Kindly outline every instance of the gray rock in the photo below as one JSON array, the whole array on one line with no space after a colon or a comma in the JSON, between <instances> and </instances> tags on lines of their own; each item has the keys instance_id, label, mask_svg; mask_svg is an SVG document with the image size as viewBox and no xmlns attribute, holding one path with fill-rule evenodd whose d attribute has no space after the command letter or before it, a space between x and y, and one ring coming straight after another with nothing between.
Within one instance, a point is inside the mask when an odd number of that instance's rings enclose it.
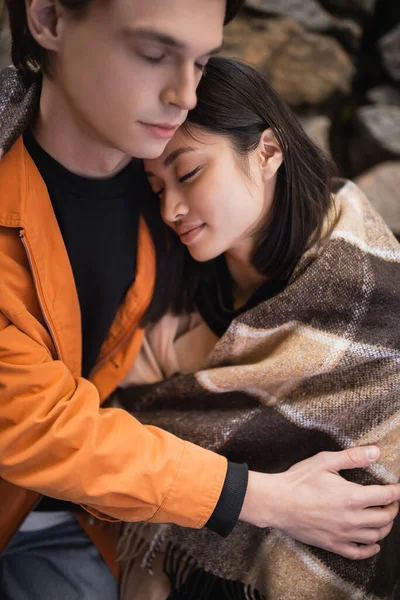
<instances>
[{"instance_id":1,"label":"gray rock","mask_svg":"<svg viewBox=\"0 0 400 600\"><path fill-rule=\"evenodd\" d=\"M386 85L375 87L369 90L366 95L368 101L374 104L387 105L396 105L400 106L400 90L392 86Z\"/></svg>"},{"instance_id":2,"label":"gray rock","mask_svg":"<svg viewBox=\"0 0 400 600\"><path fill-rule=\"evenodd\" d=\"M318 115L316 116L300 116L298 118L303 128L307 134L316 145L330 156L329 134L331 126L331 120L326 116Z\"/></svg>"},{"instance_id":3,"label":"gray rock","mask_svg":"<svg viewBox=\"0 0 400 600\"><path fill-rule=\"evenodd\" d=\"M339 92L347 93L350 89L354 68L350 58L335 39L306 31L292 19L270 19L251 18L244 15L234 20L226 29L224 54L241 58L256 67L283 98L292 106L324 104Z\"/></svg>"},{"instance_id":4,"label":"gray rock","mask_svg":"<svg viewBox=\"0 0 400 600\"><path fill-rule=\"evenodd\" d=\"M379 40L378 45L381 53L382 59L387 71L394 80L400 81L400 22L392 29Z\"/></svg>"},{"instance_id":5,"label":"gray rock","mask_svg":"<svg viewBox=\"0 0 400 600\"><path fill-rule=\"evenodd\" d=\"M350 151L350 156L352 167L355 172L359 172L367 169L381 162L393 159L400 156L400 106L373 105L375 106L364 106L358 109L354 123L354 131L355 135L352 141Z\"/></svg>"},{"instance_id":6,"label":"gray rock","mask_svg":"<svg viewBox=\"0 0 400 600\"><path fill-rule=\"evenodd\" d=\"M361 36L361 27L353 21L345 18L339 19L328 12L315 0L246 0L245 6L254 11L267 15L290 18L294 19L307 30L323 33L330 33L341 41L350 49L354 50L359 47Z\"/></svg>"},{"instance_id":7,"label":"gray rock","mask_svg":"<svg viewBox=\"0 0 400 600\"><path fill-rule=\"evenodd\" d=\"M328 10L329 10L343 14L347 14L365 16L372 15L374 11L377 0L321 0L321 4Z\"/></svg>"},{"instance_id":8,"label":"gray rock","mask_svg":"<svg viewBox=\"0 0 400 600\"><path fill-rule=\"evenodd\" d=\"M3 25L0 29L0 69L6 66L11 64L10 51L11 46L11 42L9 30L7 26Z\"/></svg>"},{"instance_id":9,"label":"gray rock","mask_svg":"<svg viewBox=\"0 0 400 600\"><path fill-rule=\"evenodd\" d=\"M377 143L384 150L395 155L400 155L400 108L396 106L385 106L364 106L359 109L357 115L360 122L367 132Z\"/></svg>"},{"instance_id":10,"label":"gray rock","mask_svg":"<svg viewBox=\"0 0 400 600\"><path fill-rule=\"evenodd\" d=\"M357 184L364 192L376 209L381 215L391 230L392 230L398 238L400 234L400 161L384 163L376 167L354 180Z\"/></svg>"},{"instance_id":11,"label":"gray rock","mask_svg":"<svg viewBox=\"0 0 400 600\"><path fill-rule=\"evenodd\" d=\"M10 64L11 62L10 56L11 42L10 34L8 25L8 21L5 7L4 0L0 0L0 69Z\"/></svg>"}]
</instances>

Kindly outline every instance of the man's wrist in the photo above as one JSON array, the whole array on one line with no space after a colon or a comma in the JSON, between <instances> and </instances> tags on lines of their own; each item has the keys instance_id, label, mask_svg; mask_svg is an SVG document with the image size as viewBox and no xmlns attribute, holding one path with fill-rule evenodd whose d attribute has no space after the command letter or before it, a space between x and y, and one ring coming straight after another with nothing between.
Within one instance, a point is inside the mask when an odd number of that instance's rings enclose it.
<instances>
[{"instance_id":1,"label":"man's wrist","mask_svg":"<svg viewBox=\"0 0 400 600\"><path fill-rule=\"evenodd\" d=\"M247 489L242 508L238 519L261 528L271 527L275 527L275 517L276 509L274 499L279 499L279 492L277 486L277 479L275 475L249 471Z\"/></svg>"}]
</instances>

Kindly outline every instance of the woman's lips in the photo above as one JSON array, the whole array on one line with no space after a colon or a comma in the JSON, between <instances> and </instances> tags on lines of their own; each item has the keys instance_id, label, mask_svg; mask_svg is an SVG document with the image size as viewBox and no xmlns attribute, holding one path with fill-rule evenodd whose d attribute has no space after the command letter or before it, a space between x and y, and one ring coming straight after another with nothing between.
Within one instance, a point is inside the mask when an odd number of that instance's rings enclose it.
<instances>
[{"instance_id":1,"label":"woman's lips","mask_svg":"<svg viewBox=\"0 0 400 600\"><path fill-rule=\"evenodd\" d=\"M163 139L168 139L172 138L174 134L180 125L180 124L173 125L169 124L153 124L141 122L139 122L152 136L157 137Z\"/></svg>"},{"instance_id":2,"label":"woman's lips","mask_svg":"<svg viewBox=\"0 0 400 600\"><path fill-rule=\"evenodd\" d=\"M201 233L205 226L205 224L201 224L201 225L195 227L183 233L179 234L178 234L180 238L181 242L187 245L194 241L200 233Z\"/></svg>"}]
</instances>

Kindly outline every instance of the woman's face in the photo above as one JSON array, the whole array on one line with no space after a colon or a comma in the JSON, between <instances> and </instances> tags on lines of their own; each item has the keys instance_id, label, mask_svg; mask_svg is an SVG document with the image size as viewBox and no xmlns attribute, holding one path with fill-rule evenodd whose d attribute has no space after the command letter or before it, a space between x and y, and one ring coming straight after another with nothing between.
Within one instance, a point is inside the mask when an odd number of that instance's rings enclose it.
<instances>
[{"instance_id":1,"label":"woman's face","mask_svg":"<svg viewBox=\"0 0 400 600\"><path fill-rule=\"evenodd\" d=\"M207 133L196 128L193 132L194 138L183 131L179 130L159 158L145 161L145 169L154 192L159 196L162 218L177 234L195 260L204 261L214 258L226 252L240 252L242 258L249 258L254 245L254 236L265 222L273 197L275 182L266 185L264 180L260 154L256 151L249 158L248 165L240 166L239 161L245 161L235 154L230 142L226 137Z\"/></svg>"}]
</instances>

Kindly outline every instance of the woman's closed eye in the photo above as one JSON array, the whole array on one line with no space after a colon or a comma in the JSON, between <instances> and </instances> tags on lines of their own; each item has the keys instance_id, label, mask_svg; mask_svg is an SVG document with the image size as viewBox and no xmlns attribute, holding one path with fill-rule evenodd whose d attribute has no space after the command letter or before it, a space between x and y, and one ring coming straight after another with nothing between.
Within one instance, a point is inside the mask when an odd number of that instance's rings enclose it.
<instances>
[{"instance_id":1,"label":"woman's closed eye","mask_svg":"<svg viewBox=\"0 0 400 600\"><path fill-rule=\"evenodd\" d=\"M179 183L184 183L192 178L202 169L202 165L199 165L199 166L177 179ZM155 195L159 197L161 197L163 193L165 190L165 188L162 188L157 191L154 191Z\"/></svg>"},{"instance_id":2,"label":"woman's closed eye","mask_svg":"<svg viewBox=\"0 0 400 600\"><path fill-rule=\"evenodd\" d=\"M201 170L202 166L200 165L188 173L179 178L178 179L179 183L183 183L189 180L193 177Z\"/></svg>"}]
</instances>

